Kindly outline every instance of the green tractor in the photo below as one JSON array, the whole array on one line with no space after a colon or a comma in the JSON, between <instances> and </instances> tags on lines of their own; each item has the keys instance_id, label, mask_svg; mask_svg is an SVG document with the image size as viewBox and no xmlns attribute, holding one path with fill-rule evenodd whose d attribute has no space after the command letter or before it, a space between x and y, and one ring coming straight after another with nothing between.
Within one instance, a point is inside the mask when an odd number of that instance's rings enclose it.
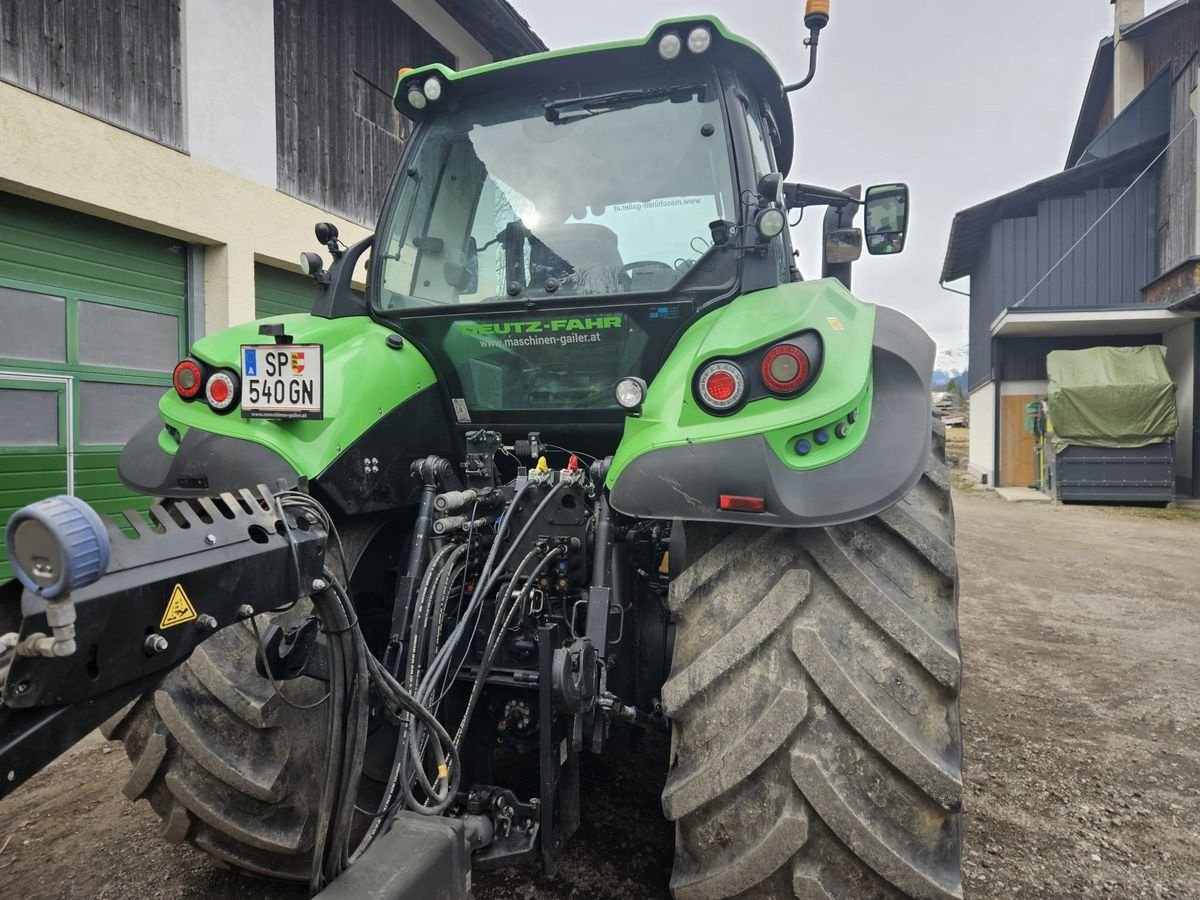
<instances>
[{"instance_id":1,"label":"green tractor","mask_svg":"<svg viewBox=\"0 0 1200 900\"><path fill-rule=\"evenodd\" d=\"M909 205L904 184L840 191L785 180L794 150L787 93L811 81L829 3L809 2L809 78L787 85L759 49L709 16L661 22L643 39L548 52L457 73L439 64L399 73L394 105L415 124L372 238L346 248L331 225L316 228L333 261L305 253L303 267L318 282L312 315L277 316L200 339L177 368L157 418L130 441L119 462L124 483L161 500L160 525L288 507L291 518L243 533L297 567L235 583L237 560L209 567L212 590L179 577L161 621L128 617L146 657L196 640L176 668L104 724L134 762L126 795L149 800L166 833L254 875L337 886L362 849L405 815L457 829L477 869L537 861L552 873L581 817L579 756L605 753L641 731L670 733L670 766L661 802L678 835L670 888L676 898L961 897L961 752L955 535L943 437L929 410L934 343L903 314L859 301L849 290L852 261L903 250ZM825 206L823 278L802 280L788 230L788 210ZM329 534L323 570L298 601L287 593L301 578L307 528ZM353 273L369 255L365 297L352 289ZM231 500L265 484L263 507ZM10 526L14 565L31 558ZM342 599L337 618L323 604L332 590Z\"/></svg>"}]
</instances>

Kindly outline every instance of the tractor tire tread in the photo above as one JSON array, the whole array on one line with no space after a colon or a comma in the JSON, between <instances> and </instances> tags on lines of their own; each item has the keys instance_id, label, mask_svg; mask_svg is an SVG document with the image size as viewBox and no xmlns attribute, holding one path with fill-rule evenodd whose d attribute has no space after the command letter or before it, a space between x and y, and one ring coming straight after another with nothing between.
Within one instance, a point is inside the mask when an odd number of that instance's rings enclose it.
<instances>
[{"instance_id":1,"label":"tractor tire tread","mask_svg":"<svg viewBox=\"0 0 1200 900\"><path fill-rule=\"evenodd\" d=\"M957 631L957 580L952 511L942 435L935 423L928 470L900 503L871 518L836 527L796 530L714 525L688 526L686 565L672 583L669 603L677 618L676 653L663 696L664 709L673 721L672 763L663 796L664 812L677 824L676 859L670 884L677 899L864 897L961 898L961 735L957 710L961 668Z\"/></svg>"}]
</instances>

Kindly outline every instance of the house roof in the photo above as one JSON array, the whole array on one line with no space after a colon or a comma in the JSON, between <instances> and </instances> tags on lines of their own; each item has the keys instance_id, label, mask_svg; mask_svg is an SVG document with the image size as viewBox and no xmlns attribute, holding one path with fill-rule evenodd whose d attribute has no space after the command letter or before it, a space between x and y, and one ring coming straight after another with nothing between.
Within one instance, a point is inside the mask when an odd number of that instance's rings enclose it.
<instances>
[{"instance_id":1,"label":"house roof","mask_svg":"<svg viewBox=\"0 0 1200 900\"><path fill-rule=\"evenodd\" d=\"M1076 123L1064 168L1069 168L1078 162L1095 132L1095 127L1105 110L1106 101L1113 82L1113 59L1114 39L1110 36L1102 40L1098 47Z\"/></svg>"},{"instance_id":2,"label":"house roof","mask_svg":"<svg viewBox=\"0 0 1200 900\"><path fill-rule=\"evenodd\" d=\"M1095 134L1096 126L1104 112L1109 92L1112 86L1114 40L1112 36L1107 36L1099 44L1069 149L1065 166L1069 168L1079 162L1090 141L1090 136ZM1151 29L1163 24L1181 10L1200 1L1196 0L1177 0L1155 12L1121 28L1121 38L1142 37Z\"/></svg>"},{"instance_id":3,"label":"house roof","mask_svg":"<svg viewBox=\"0 0 1200 900\"><path fill-rule=\"evenodd\" d=\"M439 4L473 37L497 59L504 59L546 51L546 45L527 22L507 0L438 0Z\"/></svg>"},{"instance_id":4,"label":"house roof","mask_svg":"<svg viewBox=\"0 0 1200 900\"><path fill-rule=\"evenodd\" d=\"M1104 185L1108 181L1125 181L1149 162L1162 146L1161 136L1126 149L1106 158L1092 160L986 201L956 214L952 224L946 255L940 281L944 283L969 275L989 237L992 224L1001 219L1035 215L1038 202L1049 198L1074 194Z\"/></svg>"}]
</instances>

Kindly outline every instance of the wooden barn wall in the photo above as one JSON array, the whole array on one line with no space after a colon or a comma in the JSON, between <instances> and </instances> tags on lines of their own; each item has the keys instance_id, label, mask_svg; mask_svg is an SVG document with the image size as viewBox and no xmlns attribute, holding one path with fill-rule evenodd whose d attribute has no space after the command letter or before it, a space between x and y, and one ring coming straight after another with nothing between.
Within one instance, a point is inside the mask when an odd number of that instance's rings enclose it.
<instances>
[{"instance_id":1,"label":"wooden barn wall","mask_svg":"<svg viewBox=\"0 0 1200 900\"><path fill-rule=\"evenodd\" d=\"M74 109L172 147L184 150L182 96L181 0L0 0L0 79Z\"/></svg>"},{"instance_id":2,"label":"wooden barn wall","mask_svg":"<svg viewBox=\"0 0 1200 900\"><path fill-rule=\"evenodd\" d=\"M388 0L361 0L352 4L322 0L274 0L278 186L281 191L370 227L374 226L386 188L404 145L405 121L390 104L398 68L440 62L454 66L454 56Z\"/></svg>"},{"instance_id":3,"label":"wooden barn wall","mask_svg":"<svg viewBox=\"0 0 1200 900\"><path fill-rule=\"evenodd\" d=\"M1157 221L1157 274L1164 273L1193 255L1195 227L1196 155L1195 143L1196 125L1191 123L1190 95L1197 85L1197 51L1200 46L1200 7L1192 5L1173 12L1169 27L1154 28L1144 49L1147 80L1166 66L1171 66L1171 137L1183 129L1185 133L1167 150L1162 163L1162 176L1159 187L1159 209Z\"/></svg>"}]
</instances>

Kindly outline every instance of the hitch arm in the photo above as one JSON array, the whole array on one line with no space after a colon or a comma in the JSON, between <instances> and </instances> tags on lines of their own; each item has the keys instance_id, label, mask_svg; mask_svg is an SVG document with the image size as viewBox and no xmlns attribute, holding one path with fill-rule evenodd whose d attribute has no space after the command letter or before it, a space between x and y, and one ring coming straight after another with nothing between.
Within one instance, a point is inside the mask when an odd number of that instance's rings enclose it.
<instances>
[{"instance_id":1,"label":"hitch arm","mask_svg":"<svg viewBox=\"0 0 1200 900\"><path fill-rule=\"evenodd\" d=\"M29 655L13 650L0 658L0 799L6 795L122 707L154 686L217 630L306 597L323 574L326 532L303 513L280 507L266 487L150 509L150 522L131 512L127 517L137 536L130 538L109 521L106 525L112 553L108 571L96 581L69 594L75 613L76 651L65 656ZM46 600L14 580L0 586L0 631L4 631L19 597L20 613L18 646L32 635L49 632Z\"/></svg>"}]
</instances>

